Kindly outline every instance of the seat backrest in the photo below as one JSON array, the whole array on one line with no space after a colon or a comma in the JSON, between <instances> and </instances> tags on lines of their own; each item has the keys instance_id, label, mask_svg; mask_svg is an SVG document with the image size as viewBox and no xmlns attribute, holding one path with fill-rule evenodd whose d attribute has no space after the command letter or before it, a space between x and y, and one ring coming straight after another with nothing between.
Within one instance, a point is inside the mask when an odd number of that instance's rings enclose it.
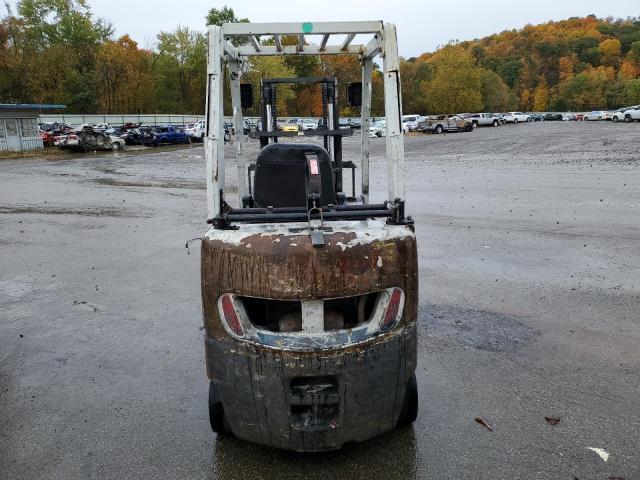
<instances>
[{"instance_id":1,"label":"seat backrest","mask_svg":"<svg viewBox=\"0 0 640 480\"><path fill-rule=\"evenodd\" d=\"M322 184L321 195L322 205L336 204L336 195L334 187L332 167L328 152L323 148L314 144L284 143L273 143L264 147L259 154L256 163L254 182L254 203L256 207L307 207L307 197L308 157L314 156L317 160Z\"/></svg>"}]
</instances>

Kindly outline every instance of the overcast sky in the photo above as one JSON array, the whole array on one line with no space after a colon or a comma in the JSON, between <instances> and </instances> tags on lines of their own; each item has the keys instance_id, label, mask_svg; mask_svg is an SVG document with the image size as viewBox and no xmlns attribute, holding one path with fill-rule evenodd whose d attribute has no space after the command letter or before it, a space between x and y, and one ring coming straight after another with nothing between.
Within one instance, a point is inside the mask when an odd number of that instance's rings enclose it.
<instances>
[{"instance_id":1,"label":"overcast sky","mask_svg":"<svg viewBox=\"0 0 640 480\"><path fill-rule=\"evenodd\" d=\"M400 54L406 57L415 56L426 51L433 51L438 46L452 39L467 40L513 28L520 28L529 23L534 24L576 16L584 16L592 13L600 17L617 17L640 16L640 0L420 0L416 1L400 0L238 0L234 1L200 0L177 1L173 0L88 0L95 15L108 19L115 26L116 36L128 33L143 46L153 46L158 31L174 29L178 24L192 28L204 30L204 18L210 7L220 7L226 4L234 9L237 16L246 17L255 22L306 21L382 20L397 23Z\"/></svg>"}]
</instances>

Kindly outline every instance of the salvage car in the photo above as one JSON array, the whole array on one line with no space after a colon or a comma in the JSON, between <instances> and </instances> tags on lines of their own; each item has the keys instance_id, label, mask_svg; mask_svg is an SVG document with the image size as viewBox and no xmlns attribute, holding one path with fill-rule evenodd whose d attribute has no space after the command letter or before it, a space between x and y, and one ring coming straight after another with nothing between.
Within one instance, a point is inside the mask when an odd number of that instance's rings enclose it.
<instances>
[{"instance_id":1,"label":"salvage car","mask_svg":"<svg viewBox=\"0 0 640 480\"><path fill-rule=\"evenodd\" d=\"M544 121L562 121L563 119L563 115L559 113L546 113L543 118Z\"/></svg>"},{"instance_id":2,"label":"salvage car","mask_svg":"<svg viewBox=\"0 0 640 480\"><path fill-rule=\"evenodd\" d=\"M159 146L162 144L183 144L190 143L191 139L184 130L178 128L170 125L158 127L153 131L152 137L145 139L144 144L149 145Z\"/></svg>"},{"instance_id":3,"label":"salvage car","mask_svg":"<svg viewBox=\"0 0 640 480\"><path fill-rule=\"evenodd\" d=\"M278 123L278 128L280 131L287 132L298 132L299 128L297 124L288 122L284 122L279 124Z\"/></svg>"},{"instance_id":4,"label":"salvage car","mask_svg":"<svg viewBox=\"0 0 640 480\"><path fill-rule=\"evenodd\" d=\"M127 145L144 145L145 143L149 143L153 141L154 131L151 127L147 126L140 126L133 128L129 129L124 133L120 135Z\"/></svg>"},{"instance_id":5,"label":"salvage car","mask_svg":"<svg viewBox=\"0 0 640 480\"><path fill-rule=\"evenodd\" d=\"M370 125L369 132L369 137L373 138L376 137L384 137L386 134L386 120L381 120L374 122Z\"/></svg>"},{"instance_id":6,"label":"salvage car","mask_svg":"<svg viewBox=\"0 0 640 480\"><path fill-rule=\"evenodd\" d=\"M77 127L71 132L55 143L59 148L80 151L85 151L107 150L116 151L124 148L125 142L122 138L111 136L96 130L90 125L84 124Z\"/></svg>"},{"instance_id":7,"label":"salvage car","mask_svg":"<svg viewBox=\"0 0 640 480\"><path fill-rule=\"evenodd\" d=\"M609 113L606 111L591 111L593 112L586 113L583 118L584 121L595 121L608 120L609 118Z\"/></svg>"},{"instance_id":8,"label":"salvage car","mask_svg":"<svg viewBox=\"0 0 640 480\"><path fill-rule=\"evenodd\" d=\"M497 127L501 125L500 120L495 114L491 113L475 113L470 115L469 119L470 119L475 127L482 126L490 126Z\"/></svg>"},{"instance_id":9,"label":"salvage car","mask_svg":"<svg viewBox=\"0 0 640 480\"><path fill-rule=\"evenodd\" d=\"M317 130L318 126L316 121L312 119L306 118L308 119L302 119L299 125L301 131L310 131Z\"/></svg>"},{"instance_id":10,"label":"salvage car","mask_svg":"<svg viewBox=\"0 0 640 480\"><path fill-rule=\"evenodd\" d=\"M640 121L640 106L636 106L629 109L624 112L624 122Z\"/></svg>"},{"instance_id":11,"label":"salvage car","mask_svg":"<svg viewBox=\"0 0 640 480\"><path fill-rule=\"evenodd\" d=\"M439 115L429 117L418 125L417 131L426 133L426 132L438 134L446 132L468 132L473 130L474 126L471 120L463 118L459 115Z\"/></svg>"},{"instance_id":12,"label":"salvage car","mask_svg":"<svg viewBox=\"0 0 640 480\"><path fill-rule=\"evenodd\" d=\"M419 123L427 119L427 117L425 116L418 116L415 120L411 120L406 122L403 122L403 130L405 133L410 132L415 132Z\"/></svg>"},{"instance_id":13,"label":"salvage car","mask_svg":"<svg viewBox=\"0 0 640 480\"><path fill-rule=\"evenodd\" d=\"M504 117L507 123L512 123L516 124L522 122L528 122L532 121L531 115L526 114L522 112L507 112Z\"/></svg>"},{"instance_id":14,"label":"salvage car","mask_svg":"<svg viewBox=\"0 0 640 480\"><path fill-rule=\"evenodd\" d=\"M630 122L634 120L640 120L640 106L636 106L626 107L621 108L613 112L610 112L610 116L613 122L617 122L621 121Z\"/></svg>"}]
</instances>

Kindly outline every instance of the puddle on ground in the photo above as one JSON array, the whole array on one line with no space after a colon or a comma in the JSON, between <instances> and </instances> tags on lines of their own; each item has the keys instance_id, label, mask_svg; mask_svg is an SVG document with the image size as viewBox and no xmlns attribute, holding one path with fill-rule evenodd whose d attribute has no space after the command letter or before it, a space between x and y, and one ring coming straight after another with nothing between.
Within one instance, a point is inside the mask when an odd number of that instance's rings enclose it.
<instances>
[{"instance_id":1,"label":"puddle on ground","mask_svg":"<svg viewBox=\"0 0 640 480\"><path fill-rule=\"evenodd\" d=\"M0 304L15 301L19 301L23 297L31 293L34 289L28 284L19 282L0 280Z\"/></svg>"},{"instance_id":2,"label":"puddle on ground","mask_svg":"<svg viewBox=\"0 0 640 480\"><path fill-rule=\"evenodd\" d=\"M426 331L428 335L440 338L452 339L464 345L483 350L494 351L512 351L534 339L540 333L519 320L500 313L490 311L467 309L458 306L426 304L419 307L418 316L418 322Z\"/></svg>"}]
</instances>

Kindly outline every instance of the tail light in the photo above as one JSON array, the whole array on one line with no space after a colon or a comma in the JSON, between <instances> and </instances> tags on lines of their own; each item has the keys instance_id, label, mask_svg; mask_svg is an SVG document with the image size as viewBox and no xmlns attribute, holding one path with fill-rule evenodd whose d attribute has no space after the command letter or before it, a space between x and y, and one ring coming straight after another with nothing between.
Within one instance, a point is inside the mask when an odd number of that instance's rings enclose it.
<instances>
[{"instance_id":1,"label":"tail light","mask_svg":"<svg viewBox=\"0 0 640 480\"><path fill-rule=\"evenodd\" d=\"M233 296L230 294L225 294L220 297L220 311L222 319L230 331L240 337L244 337L244 330L237 312L235 308Z\"/></svg>"},{"instance_id":2,"label":"tail light","mask_svg":"<svg viewBox=\"0 0 640 480\"><path fill-rule=\"evenodd\" d=\"M402 304L403 299L403 295L402 291L398 288L394 288L391 293L389 301L384 315L380 324L380 332L384 332L388 330L392 327L397 323Z\"/></svg>"}]
</instances>

